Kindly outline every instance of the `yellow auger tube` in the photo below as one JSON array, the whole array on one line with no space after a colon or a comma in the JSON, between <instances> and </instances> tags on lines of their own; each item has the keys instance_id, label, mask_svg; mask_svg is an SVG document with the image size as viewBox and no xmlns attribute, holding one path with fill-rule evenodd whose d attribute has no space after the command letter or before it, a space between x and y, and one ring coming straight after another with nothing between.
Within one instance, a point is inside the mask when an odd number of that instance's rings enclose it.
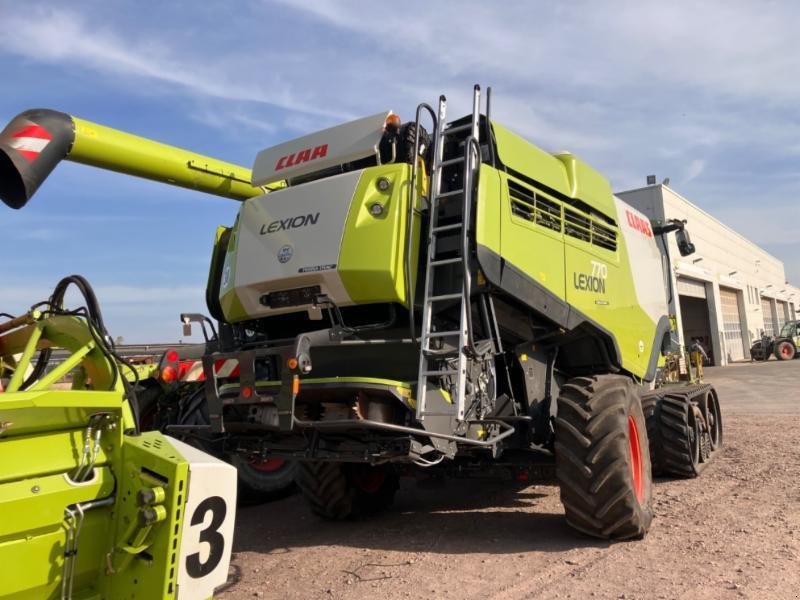
<instances>
[{"instance_id":1,"label":"yellow auger tube","mask_svg":"<svg viewBox=\"0 0 800 600\"><path fill-rule=\"evenodd\" d=\"M19 114L0 134L0 199L13 208L23 207L57 164L64 159L92 166L238 200L264 194L264 189L252 186L250 169L94 123L52 110L35 109Z\"/></svg>"}]
</instances>

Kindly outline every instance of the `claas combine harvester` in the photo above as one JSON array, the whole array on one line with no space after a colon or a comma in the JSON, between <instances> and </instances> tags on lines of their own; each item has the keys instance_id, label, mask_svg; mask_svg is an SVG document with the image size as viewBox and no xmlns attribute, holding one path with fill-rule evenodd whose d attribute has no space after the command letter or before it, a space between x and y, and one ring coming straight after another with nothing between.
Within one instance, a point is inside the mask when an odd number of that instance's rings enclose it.
<instances>
[{"instance_id":1,"label":"claas combine harvester","mask_svg":"<svg viewBox=\"0 0 800 600\"><path fill-rule=\"evenodd\" d=\"M682 221L655 222L614 196L606 179L571 153L546 153L493 120L476 85L470 114L448 122L444 96L435 107L420 103L414 121L403 123L395 113L383 112L261 151L249 170L46 110L27 111L12 121L0 138L0 194L10 206L21 208L51 170L64 158L241 200L236 222L217 231L208 279L207 306L219 329L202 350L202 391L159 400L155 412L158 426L247 465L273 459L293 461L296 482L316 514L339 520L388 506L397 490L399 474L425 470L463 476L505 472L511 477L554 469L569 524L591 536L620 539L643 537L651 524L652 472L696 476L723 442L718 396L710 385L654 387L660 357L674 346L668 303L673 298L665 237L674 232L682 255L694 251Z\"/></svg>"}]
</instances>

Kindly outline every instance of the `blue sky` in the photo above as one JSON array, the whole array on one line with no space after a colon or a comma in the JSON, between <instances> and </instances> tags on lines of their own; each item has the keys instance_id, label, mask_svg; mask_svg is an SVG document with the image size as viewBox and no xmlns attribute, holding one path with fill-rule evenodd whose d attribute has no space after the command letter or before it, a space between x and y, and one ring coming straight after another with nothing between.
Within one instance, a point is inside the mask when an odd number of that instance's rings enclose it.
<instances>
[{"instance_id":1,"label":"blue sky","mask_svg":"<svg viewBox=\"0 0 800 600\"><path fill-rule=\"evenodd\" d=\"M571 150L601 170L617 191L643 186L647 173L670 178L672 188L785 261L788 279L800 284L800 205L796 202L800 181L800 45L796 31L800 6L791 2L417 2L239 1L169 2L0 0L0 120L3 124L27 107L51 108L250 167L259 149L346 120L390 108L411 119L416 104L447 93L452 114L466 112L472 83L494 86L493 116L548 150ZM62 162L23 211L2 210L0 249L4 258L0 311L17 312L46 297L60 276L75 272L86 275L97 289L111 333L130 342L171 341L180 337L179 311L204 311L203 293L214 228L235 219L236 202Z\"/></svg>"}]
</instances>

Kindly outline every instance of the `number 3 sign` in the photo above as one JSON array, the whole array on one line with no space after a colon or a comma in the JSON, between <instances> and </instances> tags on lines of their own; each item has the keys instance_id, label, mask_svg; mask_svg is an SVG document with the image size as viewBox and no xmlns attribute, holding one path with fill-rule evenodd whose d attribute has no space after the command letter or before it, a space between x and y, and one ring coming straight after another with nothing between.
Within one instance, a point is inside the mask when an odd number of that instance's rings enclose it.
<instances>
[{"instance_id":1,"label":"number 3 sign","mask_svg":"<svg viewBox=\"0 0 800 600\"><path fill-rule=\"evenodd\" d=\"M225 583L227 579L232 547L236 503L237 473L234 467L182 442L171 438L170 441L189 463L188 491L183 518L177 586L177 598L210 598L215 588Z\"/></svg>"}]
</instances>

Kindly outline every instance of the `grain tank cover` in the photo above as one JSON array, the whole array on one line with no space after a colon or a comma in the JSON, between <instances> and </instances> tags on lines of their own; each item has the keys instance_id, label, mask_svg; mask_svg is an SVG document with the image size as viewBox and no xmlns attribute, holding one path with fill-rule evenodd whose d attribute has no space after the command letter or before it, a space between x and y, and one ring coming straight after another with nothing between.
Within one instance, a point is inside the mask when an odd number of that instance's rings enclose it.
<instances>
[{"instance_id":1,"label":"grain tank cover","mask_svg":"<svg viewBox=\"0 0 800 600\"><path fill-rule=\"evenodd\" d=\"M378 147L383 134L387 117L393 113L389 112L379 113L298 138L261 151L257 156L254 164L252 180L253 185L260 186L304 175L342 164L378 155Z\"/></svg>"}]
</instances>

